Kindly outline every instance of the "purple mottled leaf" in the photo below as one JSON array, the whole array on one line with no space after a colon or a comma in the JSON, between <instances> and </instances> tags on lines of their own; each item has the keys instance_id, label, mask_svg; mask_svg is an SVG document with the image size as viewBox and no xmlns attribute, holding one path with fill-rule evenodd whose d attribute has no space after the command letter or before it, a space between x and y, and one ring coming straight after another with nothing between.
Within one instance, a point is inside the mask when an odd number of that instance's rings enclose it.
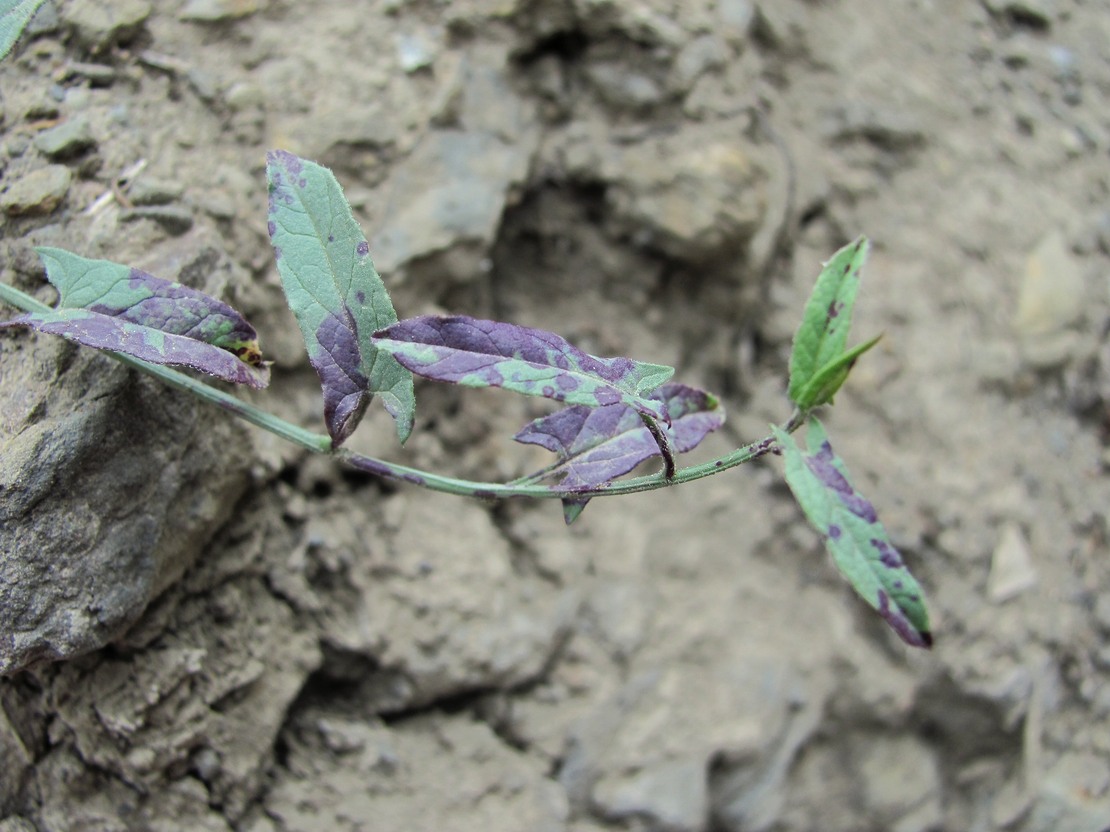
<instances>
[{"instance_id":1,"label":"purple mottled leaf","mask_svg":"<svg viewBox=\"0 0 1110 832\"><path fill-rule=\"evenodd\" d=\"M217 346L234 354L247 363L257 367L263 363L256 330L234 309L224 302L184 285L159 278L137 269L108 261L84 258L65 250L40 246L36 250L44 264L48 279L59 291L59 308L83 309L141 326Z\"/></svg>"},{"instance_id":2,"label":"purple mottled leaf","mask_svg":"<svg viewBox=\"0 0 1110 832\"><path fill-rule=\"evenodd\" d=\"M911 646L928 648L933 644L928 615L921 588L904 563L879 520L873 505L856 490L842 461L835 454L819 421L811 417L807 437L811 450L803 449L784 431L775 428L775 436L783 450L787 482L809 520L825 538L826 546L839 570L863 599L878 612L904 641Z\"/></svg>"},{"instance_id":3,"label":"purple mottled leaf","mask_svg":"<svg viewBox=\"0 0 1110 832\"><path fill-rule=\"evenodd\" d=\"M51 313L29 313L0 324L0 328L27 326L44 333L56 335L83 345L121 353L157 364L184 366L207 373L226 381L262 389L268 383L269 371L267 366L251 366L224 349L181 335L171 334L103 314L81 309L58 309Z\"/></svg>"},{"instance_id":4,"label":"purple mottled leaf","mask_svg":"<svg viewBox=\"0 0 1110 832\"><path fill-rule=\"evenodd\" d=\"M583 353L556 333L465 316L425 316L404 320L374 334L374 341L414 373L435 380L475 387L500 387L520 393L594 407L622 403L655 418L665 418L659 403L645 397L674 373L672 368L620 358L600 358Z\"/></svg>"},{"instance_id":5,"label":"purple mottled leaf","mask_svg":"<svg viewBox=\"0 0 1110 832\"><path fill-rule=\"evenodd\" d=\"M269 188L269 231L286 297L304 338L310 362L321 380L325 420L334 445L340 444L353 432L370 400L376 393L394 420L400 441L404 442L412 431L415 403L412 374L370 340L375 331L398 321L388 293L369 256L369 247L336 179L328 169L285 151L272 151L266 156Z\"/></svg>"},{"instance_id":6,"label":"purple mottled leaf","mask_svg":"<svg viewBox=\"0 0 1110 832\"><path fill-rule=\"evenodd\" d=\"M636 410L624 404L615 404L597 408L575 405L533 421L513 437L519 442L539 445L555 453L560 461L529 480L555 479L563 489L589 489L611 481L627 473L641 463L660 453L659 446ZM724 413L716 398L706 392L675 382L668 382L649 394L649 398L659 403L669 424L663 426L675 450L680 453L690 451L724 422ZM566 498L564 502L564 514L568 524L580 514L588 499L581 498Z\"/></svg>"},{"instance_id":7,"label":"purple mottled leaf","mask_svg":"<svg viewBox=\"0 0 1110 832\"><path fill-rule=\"evenodd\" d=\"M87 259L60 249L44 247L36 249L45 265L48 279L59 291L59 307L51 312L25 314L0 326L26 326L92 347L118 352L158 364L186 366L231 382L262 388L268 383L269 370L262 361L256 331L229 305L198 291L110 261Z\"/></svg>"}]
</instances>

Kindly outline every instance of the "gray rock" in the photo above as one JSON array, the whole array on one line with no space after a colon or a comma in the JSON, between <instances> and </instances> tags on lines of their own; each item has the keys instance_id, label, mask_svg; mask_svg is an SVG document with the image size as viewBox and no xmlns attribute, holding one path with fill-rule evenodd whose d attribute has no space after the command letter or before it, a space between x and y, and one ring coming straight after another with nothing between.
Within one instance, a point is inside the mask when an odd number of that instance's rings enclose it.
<instances>
[{"instance_id":1,"label":"gray rock","mask_svg":"<svg viewBox=\"0 0 1110 832\"><path fill-rule=\"evenodd\" d=\"M216 23L246 17L264 9L268 4L268 0L188 0L178 14L178 18L183 21L207 23Z\"/></svg>"},{"instance_id":2,"label":"gray rock","mask_svg":"<svg viewBox=\"0 0 1110 832\"><path fill-rule=\"evenodd\" d=\"M295 719L299 730L287 732L289 764L278 771L265 803L266 813L288 830L359 828L401 830L483 830L487 832L565 832L568 812L565 794L546 776L542 760L505 745L487 726L463 716L419 716L388 726L369 721L362 730L365 747L361 752L321 759L313 747L320 741L315 727L323 714L306 712Z\"/></svg>"},{"instance_id":3,"label":"gray rock","mask_svg":"<svg viewBox=\"0 0 1110 832\"><path fill-rule=\"evenodd\" d=\"M75 156L95 146L96 142L88 118L84 116L75 116L54 127L44 130L35 136L33 143L38 150L51 159L57 160Z\"/></svg>"},{"instance_id":4,"label":"gray rock","mask_svg":"<svg viewBox=\"0 0 1110 832\"><path fill-rule=\"evenodd\" d=\"M135 206L150 206L170 204L180 199L184 192L184 185L177 181L141 176L129 185L127 196Z\"/></svg>"},{"instance_id":5,"label":"gray rock","mask_svg":"<svg viewBox=\"0 0 1110 832\"><path fill-rule=\"evenodd\" d=\"M0 209L9 216L32 215L44 215L53 212L60 204L68 191L72 177L70 170L63 165L49 165L23 175L11 183L0 196Z\"/></svg>"},{"instance_id":6,"label":"gray rock","mask_svg":"<svg viewBox=\"0 0 1110 832\"><path fill-rule=\"evenodd\" d=\"M601 813L614 820L621 821L635 819L646 820L651 828L676 832L698 832L704 828L709 808L707 773L705 761L698 759L680 759L660 763L625 776L604 779L595 786L593 797Z\"/></svg>"},{"instance_id":7,"label":"gray rock","mask_svg":"<svg viewBox=\"0 0 1110 832\"><path fill-rule=\"evenodd\" d=\"M1017 313L1014 322L1018 334L1024 338L1057 333L1068 328L1082 319L1088 300L1082 269L1070 251L1063 233L1058 230L1050 230L1037 244L1027 257L1024 274L1019 292Z\"/></svg>"},{"instance_id":8,"label":"gray rock","mask_svg":"<svg viewBox=\"0 0 1110 832\"><path fill-rule=\"evenodd\" d=\"M385 223L372 238L371 246L379 272L389 273L408 262L447 249L460 243L491 244L500 220L510 188L524 180L532 148L516 143L507 143L487 133L446 130L429 135L405 162L399 165L391 183L391 197L384 213Z\"/></svg>"},{"instance_id":9,"label":"gray rock","mask_svg":"<svg viewBox=\"0 0 1110 832\"><path fill-rule=\"evenodd\" d=\"M172 393L103 357L45 337L31 337L17 349L5 350L3 383L0 390L0 536L0 674L9 674L41 661L69 658L102 646L120 634L154 598L181 575L216 529L224 522L247 485L247 459L234 440L230 422L182 394Z\"/></svg>"},{"instance_id":10,"label":"gray rock","mask_svg":"<svg viewBox=\"0 0 1110 832\"><path fill-rule=\"evenodd\" d=\"M1028 543L1022 530L1015 523L1007 523L1002 529L992 556L991 565L987 585L987 596L993 603L1003 603L1035 587L1038 582L1038 577Z\"/></svg>"},{"instance_id":11,"label":"gray rock","mask_svg":"<svg viewBox=\"0 0 1110 832\"><path fill-rule=\"evenodd\" d=\"M1056 14L1056 0L984 0L984 5L994 14L1005 14L1031 23L1037 26L1046 28L1050 26Z\"/></svg>"},{"instance_id":12,"label":"gray rock","mask_svg":"<svg viewBox=\"0 0 1110 832\"><path fill-rule=\"evenodd\" d=\"M633 110L641 110L660 103L664 98L665 92L662 86L648 74L630 67L621 61L590 63L586 69L586 74L594 88L605 102L617 108Z\"/></svg>"},{"instance_id":13,"label":"gray rock","mask_svg":"<svg viewBox=\"0 0 1110 832\"><path fill-rule=\"evenodd\" d=\"M99 0L74 0L63 8L64 21L73 29L77 41L95 53L101 52L120 42L132 37L143 25L151 13L152 8L148 0L114 0L110 4Z\"/></svg>"},{"instance_id":14,"label":"gray rock","mask_svg":"<svg viewBox=\"0 0 1110 832\"><path fill-rule=\"evenodd\" d=\"M143 219L148 219L156 222L172 234L178 235L186 233L193 226L194 220L193 212L188 208L177 205L153 205L138 207L124 211L120 216L121 221L131 221Z\"/></svg>"},{"instance_id":15,"label":"gray rock","mask_svg":"<svg viewBox=\"0 0 1110 832\"><path fill-rule=\"evenodd\" d=\"M603 176L613 182L606 195L618 222L641 242L660 249L676 258L697 264L743 250L759 228L765 215L764 173L733 138L719 138L714 135L685 131L680 140L669 137L645 141L619 150L602 163Z\"/></svg>"}]
</instances>

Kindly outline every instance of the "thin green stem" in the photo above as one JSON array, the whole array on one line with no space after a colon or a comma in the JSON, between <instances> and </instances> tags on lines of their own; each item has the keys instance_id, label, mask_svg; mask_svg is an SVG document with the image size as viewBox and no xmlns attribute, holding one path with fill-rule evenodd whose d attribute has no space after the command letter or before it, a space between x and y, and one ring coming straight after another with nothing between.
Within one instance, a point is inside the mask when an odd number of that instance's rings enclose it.
<instances>
[{"instance_id":1,"label":"thin green stem","mask_svg":"<svg viewBox=\"0 0 1110 832\"><path fill-rule=\"evenodd\" d=\"M475 481L440 475L333 447L330 437L299 427L204 382L169 368L117 353L105 351L110 356L171 386L192 394L254 425L310 451L325 454L353 467L381 477L455 495L489 499L513 497L546 498L587 498L628 494L658 489L707 477L751 461L776 450L774 437L769 436L711 461L674 471L666 471L583 489L568 489L522 482L504 483ZM0 300L27 312L49 312L52 308L13 287L0 283ZM804 414L796 412L782 428L791 433L802 424Z\"/></svg>"}]
</instances>

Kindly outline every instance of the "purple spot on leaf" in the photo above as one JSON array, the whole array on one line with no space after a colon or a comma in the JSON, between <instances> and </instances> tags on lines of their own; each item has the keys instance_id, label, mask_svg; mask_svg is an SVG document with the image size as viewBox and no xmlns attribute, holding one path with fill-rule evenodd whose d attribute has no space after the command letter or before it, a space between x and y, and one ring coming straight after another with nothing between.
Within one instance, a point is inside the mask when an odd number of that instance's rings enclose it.
<instances>
[{"instance_id":1,"label":"purple spot on leaf","mask_svg":"<svg viewBox=\"0 0 1110 832\"><path fill-rule=\"evenodd\" d=\"M873 538L869 542L880 554L880 561L885 567L893 569L902 568L904 564L897 550L887 541L881 539Z\"/></svg>"},{"instance_id":2,"label":"purple spot on leaf","mask_svg":"<svg viewBox=\"0 0 1110 832\"><path fill-rule=\"evenodd\" d=\"M810 470L826 487L835 492L843 505L854 514L870 523L877 523L878 519L876 511L870 502L856 492L848 481L833 463L834 455L830 444L826 440L821 446L817 454L805 457L805 463Z\"/></svg>"},{"instance_id":3,"label":"purple spot on leaf","mask_svg":"<svg viewBox=\"0 0 1110 832\"><path fill-rule=\"evenodd\" d=\"M885 591L878 590L878 609L879 613L895 631L903 641L912 646L919 647L931 647L933 642L931 634L917 630L901 610L891 605L889 597Z\"/></svg>"},{"instance_id":4,"label":"purple spot on leaf","mask_svg":"<svg viewBox=\"0 0 1110 832\"><path fill-rule=\"evenodd\" d=\"M555 389L549 385L545 385L542 390L544 397L550 398L554 397L555 393Z\"/></svg>"},{"instance_id":5,"label":"purple spot on leaf","mask_svg":"<svg viewBox=\"0 0 1110 832\"><path fill-rule=\"evenodd\" d=\"M835 524L830 524L828 531L828 537L833 540L836 540L840 538L842 534L842 531L839 525Z\"/></svg>"},{"instance_id":6,"label":"purple spot on leaf","mask_svg":"<svg viewBox=\"0 0 1110 832\"><path fill-rule=\"evenodd\" d=\"M366 257L369 253L369 244L365 241L360 241L356 247L356 253L361 257Z\"/></svg>"},{"instance_id":7,"label":"purple spot on leaf","mask_svg":"<svg viewBox=\"0 0 1110 832\"><path fill-rule=\"evenodd\" d=\"M271 220L267 224L268 235L272 238L275 234L277 229L275 222Z\"/></svg>"}]
</instances>

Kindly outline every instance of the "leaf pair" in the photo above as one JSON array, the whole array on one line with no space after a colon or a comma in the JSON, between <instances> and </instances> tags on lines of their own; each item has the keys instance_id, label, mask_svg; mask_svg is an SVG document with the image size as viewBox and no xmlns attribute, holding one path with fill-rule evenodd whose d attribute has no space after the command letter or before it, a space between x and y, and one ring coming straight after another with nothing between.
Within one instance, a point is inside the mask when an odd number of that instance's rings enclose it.
<instances>
[{"instance_id":1,"label":"leaf pair","mask_svg":"<svg viewBox=\"0 0 1110 832\"><path fill-rule=\"evenodd\" d=\"M807 436L809 449L802 449L787 432L774 426L774 435L784 454L786 480L808 519L822 536L837 568L859 594L911 647L931 647L932 635L921 588L906 567L878 519L873 505L856 490L841 459L835 455L821 422L811 416ZM788 394L802 414L832 401L858 357L876 344L880 335L852 349L846 349L848 331L859 284L860 271L868 253L868 242L862 237L842 249L825 265L806 305L801 324L795 336L791 358Z\"/></svg>"},{"instance_id":2,"label":"leaf pair","mask_svg":"<svg viewBox=\"0 0 1110 832\"><path fill-rule=\"evenodd\" d=\"M136 269L106 261L83 258L60 249L44 247L36 249L44 263L49 281L59 290L59 306L52 311L27 313L0 324L0 328L26 326L91 347L119 352L154 363L187 366L230 382L262 389L269 383L269 368L262 360L256 331L240 314L223 302L181 284L166 281Z\"/></svg>"},{"instance_id":3,"label":"leaf pair","mask_svg":"<svg viewBox=\"0 0 1110 832\"><path fill-rule=\"evenodd\" d=\"M563 478L573 469L572 458L592 473L583 479L562 482L563 487L597 487L629 471L642 461L657 454L663 457L668 478L675 475L674 453L690 449L723 420L723 413L717 414L715 423L691 443L690 422L685 422L680 436L671 425L673 419L686 415L696 407L706 411L718 408L715 398L686 386L665 384L675 371L670 367L622 358L600 358L583 352L553 332L464 316L424 316L399 322L375 334L374 345L389 352L410 371L430 379L474 387L499 387L522 394L552 399L572 405L568 410L540 420L517 436L518 441L538 443L560 454L563 464L553 475ZM636 461L596 465L607 453L614 452L620 447ZM565 505L578 504L575 518L586 501L569 500ZM552 439L553 445L542 439L544 435ZM578 458L589 451L589 460ZM567 433L573 423L575 434Z\"/></svg>"},{"instance_id":4,"label":"leaf pair","mask_svg":"<svg viewBox=\"0 0 1110 832\"><path fill-rule=\"evenodd\" d=\"M559 461L554 465L520 482L536 482L546 479L557 482L561 490L588 490L612 481L629 472L641 463L660 453L659 444L634 407L620 403L594 408L576 405L533 421L513 437L517 442L539 445L557 454ZM693 449L711 432L720 427L724 420L724 413L715 396L676 382L667 382L650 394L650 399L661 404L670 441L675 451L683 453ZM589 497L564 497L564 517L568 525L578 517L588 502Z\"/></svg>"}]
</instances>

